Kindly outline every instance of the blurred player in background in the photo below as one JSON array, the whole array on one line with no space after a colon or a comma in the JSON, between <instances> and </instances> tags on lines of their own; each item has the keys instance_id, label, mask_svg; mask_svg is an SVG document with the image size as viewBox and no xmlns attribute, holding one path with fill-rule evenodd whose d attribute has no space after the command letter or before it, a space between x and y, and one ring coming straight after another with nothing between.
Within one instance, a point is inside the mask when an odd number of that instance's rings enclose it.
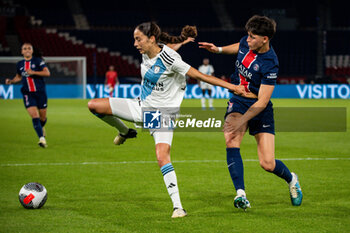
<instances>
[{"instance_id":1,"label":"blurred player in background","mask_svg":"<svg viewBox=\"0 0 350 233\"><path fill-rule=\"evenodd\" d=\"M91 112L110 125L118 129L119 135L115 138L114 143L118 145L122 144L126 139L136 137L137 131L127 127L121 119L131 122L135 122L142 123L142 108L151 108L157 110L156 114L160 108L169 108L178 109L183 99L186 87L186 82L185 75L217 85L236 91L240 94L244 94L244 88L223 81L217 78L203 74L186 63L182 61L181 57L173 48L177 49L186 42L193 41L193 39L188 40L189 37L194 38L197 34L196 27L190 26L184 27L180 36L170 36L166 33L161 31L158 25L152 22L146 22L137 26L134 31L134 45L142 55L141 73L142 77L141 97L137 99L114 98L94 99L89 102L88 106ZM170 151L173 135L173 130L171 129L164 131L153 129L150 131L155 141L155 149L158 162L169 195L173 203L173 209L172 218L185 217L187 214L183 207L180 198L176 175L170 159Z\"/></svg>"},{"instance_id":2,"label":"blurred player in background","mask_svg":"<svg viewBox=\"0 0 350 233\"><path fill-rule=\"evenodd\" d=\"M206 108L206 91L208 94L208 104L210 109L213 110L213 99L211 93L212 95L212 87L214 87L210 84L202 81L198 81L199 83L199 85L202 91L201 105L203 110L207 109ZM204 58L203 60L203 64L198 68L199 71L205 74L213 76L214 74L214 69L212 65L210 63L209 65L209 60L208 58Z\"/></svg>"},{"instance_id":3,"label":"blurred player in background","mask_svg":"<svg viewBox=\"0 0 350 233\"><path fill-rule=\"evenodd\" d=\"M273 111L272 104L270 100L272 94L275 86L278 73L279 65L277 57L273 49L270 44L270 41L274 35L276 30L276 24L274 20L264 16L259 16L255 15L248 20L245 27L248 35L243 37L240 42L222 47L218 47L211 43L204 42L200 42L200 47L214 53L233 54L237 55L237 59L235 63L236 68L232 78L233 83L237 85L243 85L248 94L244 97L235 95L229 100L227 110L225 117L224 132L226 142L227 158L227 163L229 171L237 193L234 202L235 207L245 209L251 206L246 197L243 175L243 165L240 150L241 142L246 131L249 127L249 133L254 136L257 142L258 155L261 167L267 171L271 172L285 180L288 183L292 205L300 206L303 197L297 175L290 172L286 165L282 161L275 159L275 135Z\"/></svg>"},{"instance_id":4,"label":"blurred player in background","mask_svg":"<svg viewBox=\"0 0 350 233\"><path fill-rule=\"evenodd\" d=\"M105 85L107 85L110 97L113 97L113 93L115 88L115 85L119 85L118 75L116 71L115 72L115 68L112 64L111 66L110 64L109 69L106 73L105 78Z\"/></svg>"},{"instance_id":5,"label":"blurred player in background","mask_svg":"<svg viewBox=\"0 0 350 233\"><path fill-rule=\"evenodd\" d=\"M223 81L230 82L230 79L224 75L221 75L220 77Z\"/></svg>"},{"instance_id":6,"label":"blurred player in background","mask_svg":"<svg viewBox=\"0 0 350 233\"><path fill-rule=\"evenodd\" d=\"M39 138L38 145L46 149L47 145L45 137L44 127L47 121L46 112L47 114L47 97L44 79L43 77L50 77L50 72L48 68L43 60L40 55L33 56L34 51L32 44L28 43L24 43L21 48L21 52L24 58L24 59L17 63L17 73L13 79L6 79L6 85L14 84L22 81L22 85L21 92L23 96L23 101L28 113L32 119L33 126Z\"/></svg>"}]
</instances>

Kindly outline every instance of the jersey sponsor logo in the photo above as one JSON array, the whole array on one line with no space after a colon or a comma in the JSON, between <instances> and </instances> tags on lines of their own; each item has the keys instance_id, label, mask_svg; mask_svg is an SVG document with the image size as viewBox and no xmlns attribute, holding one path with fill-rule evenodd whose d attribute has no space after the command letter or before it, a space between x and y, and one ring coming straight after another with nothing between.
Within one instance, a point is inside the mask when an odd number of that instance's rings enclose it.
<instances>
[{"instance_id":1,"label":"jersey sponsor logo","mask_svg":"<svg viewBox=\"0 0 350 233\"><path fill-rule=\"evenodd\" d=\"M236 62L236 66L240 75L244 76L246 78L251 79L252 75L246 67L237 60Z\"/></svg>"},{"instance_id":2,"label":"jersey sponsor logo","mask_svg":"<svg viewBox=\"0 0 350 233\"><path fill-rule=\"evenodd\" d=\"M21 76L26 77L26 78L30 76L29 75L26 71L22 71L24 72L21 72Z\"/></svg>"},{"instance_id":3,"label":"jersey sponsor logo","mask_svg":"<svg viewBox=\"0 0 350 233\"><path fill-rule=\"evenodd\" d=\"M163 73L165 72L166 68L161 59L159 58L158 58L154 65L145 73L141 92L141 100L145 100L147 96L151 95L152 91L155 90L164 90L163 83L158 83L158 81ZM155 71L156 67L160 67L156 69L159 71L156 74Z\"/></svg>"},{"instance_id":4,"label":"jersey sponsor logo","mask_svg":"<svg viewBox=\"0 0 350 233\"><path fill-rule=\"evenodd\" d=\"M276 79L277 77L277 73L271 73L267 76L265 77L268 79Z\"/></svg>"},{"instance_id":5,"label":"jersey sponsor logo","mask_svg":"<svg viewBox=\"0 0 350 233\"><path fill-rule=\"evenodd\" d=\"M162 82L153 83L148 80L145 79L143 83L144 86L150 89L157 91L164 91L164 83Z\"/></svg>"},{"instance_id":6,"label":"jersey sponsor logo","mask_svg":"<svg viewBox=\"0 0 350 233\"><path fill-rule=\"evenodd\" d=\"M250 92L249 87L249 83L251 79L252 75L253 74L249 72L249 69L256 59L257 55L252 50L248 50L250 51L243 57L241 64L237 59L236 63L236 67L238 68L240 80L240 85L242 85L245 87L245 91L248 92Z\"/></svg>"}]
</instances>

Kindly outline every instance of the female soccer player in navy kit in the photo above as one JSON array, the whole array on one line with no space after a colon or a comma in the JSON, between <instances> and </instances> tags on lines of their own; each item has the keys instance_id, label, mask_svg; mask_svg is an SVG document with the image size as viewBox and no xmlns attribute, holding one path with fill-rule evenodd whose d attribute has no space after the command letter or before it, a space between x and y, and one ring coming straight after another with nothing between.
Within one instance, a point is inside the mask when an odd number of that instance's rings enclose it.
<instances>
[{"instance_id":1,"label":"female soccer player in navy kit","mask_svg":"<svg viewBox=\"0 0 350 233\"><path fill-rule=\"evenodd\" d=\"M226 82L220 79L207 75L201 73L183 61L180 55L173 49L177 49L186 41L190 41L187 37L196 37L196 32L195 28L187 26L183 28L181 36L177 37L170 36L160 30L157 24L150 22L146 22L137 26L134 31L134 46L139 50L142 55L141 73L142 77L141 97L137 99L113 98L95 99L91 100L88 104L90 111L107 123L118 129L119 135L115 138L114 143L118 145L122 144L126 139L136 137L137 132L133 129L128 128L120 119L126 120L130 122L135 122L142 123L142 107L151 108L157 110L156 115L159 108L171 108L175 109L179 108L183 99L186 87L186 80L185 75L197 79L227 88L240 94L244 94L244 88ZM173 135L172 129L166 131L156 130L150 130L155 142L155 147L158 164L163 175L164 182L173 203L173 209L172 218L183 217L187 215L181 204L176 175L170 159L170 151Z\"/></svg>"},{"instance_id":2,"label":"female soccer player in navy kit","mask_svg":"<svg viewBox=\"0 0 350 233\"><path fill-rule=\"evenodd\" d=\"M248 93L245 97L235 95L229 100L226 114L225 115L224 134L226 143L227 159L228 168L237 193L233 203L235 207L245 209L251 206L246 197L243 175L243 165L240 150L241 142L246 131L249 127L249 134L254 135L257 142L258 155L261 167L267 171L271 172L285 180L289 185L290 194L292 205L300 206L303 197L297 175L291 172L282 161L275 159L275 136L273 112L272 104L270 100L272 94L275 86L279 67L277 56L270 44L270 41L274 35L276 30L276 24L274 20L264 16L255 15L248 20L245 27L248 35L244 37L237 43L222 47L218 47L211 43L203 42L199 42L200 47L214 53L233 54L237 54L237 59L235 63L235 71L233 75L233 83L237 85L243 85Z\"/></svg>"},{"instance_id":3,"label":"female soccer player in navy kit","mask_svg":"<svg viewBox=\"0 0 350 233\"><path fill-rule=\"evenodd\" d=\"M23 95L23 101L28 113L32 119L33 126L39 138L38 145L46 149L47 145L45 137L44 128L43 128L47 120L46 116L47 108L47 97L46 93L45 84L43 77L50 77L50 72L45 63L40 57L34 57L33 54L34 50L32 44L28 43L24 43L22 46L21 52L24 58L24 59L17 63L17 71L16 76L12 79L6 79L6 84L14 84L22 81L22 85L21 92Z\"/></svg>"}]
</instances>

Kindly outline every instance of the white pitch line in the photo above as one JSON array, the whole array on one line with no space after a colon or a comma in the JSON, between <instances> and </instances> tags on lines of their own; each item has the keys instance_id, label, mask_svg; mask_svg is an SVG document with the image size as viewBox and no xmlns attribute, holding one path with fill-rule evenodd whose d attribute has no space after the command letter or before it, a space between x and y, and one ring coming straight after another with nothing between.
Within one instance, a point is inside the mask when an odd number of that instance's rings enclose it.
<instances>
[{"instance_id":1,"label":"white pitch line","mask_svg":"<svg viewBox=\"0 0 350 233\"><path fill-rule=\"evenodd\" d=\"M157 161L121 161L109 162L105 162L99 161L101 162L77 162L55 163L33 163L11 164L12 163L4 164L0 164L0 167L10 167L31 166L62 166L83 165L110 165L131 164L146 164L157 163ZM331 161L344 160L350 160L350 157L338 158L313 158L307 157L309 158L287 158L281 159L279 160L292 161L326 161L333 160ZM172 162L175 163L222 163L227 161L225 160L180 160L176 161L176 160ZM254 159L245 159L242 161L247 162L257 162L260 160Z\"/></svg>"}]
</instances>

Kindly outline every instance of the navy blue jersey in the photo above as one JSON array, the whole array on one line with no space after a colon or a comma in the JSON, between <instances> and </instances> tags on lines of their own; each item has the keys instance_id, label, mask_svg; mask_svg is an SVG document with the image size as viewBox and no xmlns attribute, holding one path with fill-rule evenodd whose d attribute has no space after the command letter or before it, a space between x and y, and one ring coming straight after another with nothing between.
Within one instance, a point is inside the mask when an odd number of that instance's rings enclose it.
<instances>
[{"instance_id":1,"label":"navy blue jersey","mask_svg":"<svg viewBox=\"0 0 350 233\"><path fill-rule=\"evenodd\" d=\"M277 56L272 47L267 52L263 53L257 53L249 49L248 44L246 40L248 36L244 36L240 41L239 48L235 65L235 71L231 79L231 82L236 85L243 85L247 92L251 92L257 95L261 84L271 85L275 85L278 74L279 66L278 60Z\"/></svg>"},{"instance_id":2,"label":"navy blue jersey","mask_svg":"<svg viewBox=\"0 0 350 233\"><path fill-rule=\"evenodd\" d=\"M26 71L29 68L34 71L41 71L46 67L47 67L45 63L41 58L33 57L32 58L32 59L28 61L24 60L19 61L17 64L17 74L21 75L22 77L22 92L38 92L45 91L45 84L44 79L42 76L34 75L29 76Z\"/></svg>"}]
</instances>

